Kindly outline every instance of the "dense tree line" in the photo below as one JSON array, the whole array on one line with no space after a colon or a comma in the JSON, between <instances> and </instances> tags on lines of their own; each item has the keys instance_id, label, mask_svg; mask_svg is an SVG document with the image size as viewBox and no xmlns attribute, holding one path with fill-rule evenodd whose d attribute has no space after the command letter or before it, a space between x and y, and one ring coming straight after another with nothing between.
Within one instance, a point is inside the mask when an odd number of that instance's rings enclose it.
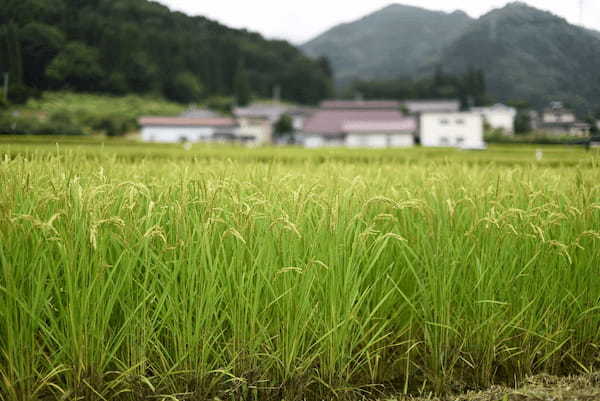
<instances>
[{"instance_id":1,"label":"dense tree line","mask_svg":"<svg viewBox=\"0 0 600 401\"><path fill-rule=\"evenodd\" d=\"M267 40L258 34L229 28L202 17L191 17L146 0L1 0L4 4L0 19L0 72L10 73L12 101L20 101L32 92L53 89L64 89L119 94L130 93L160 93L173 100L184 102L196 101L204 97L220 95L235 96L242 105L253 96L270 97L274 86L282 87L282 97L287 100L310 104L329 96L331 89L331 70L326 60L313 60L306 57L297 49L285 41Z\"/></svg>"},{"instance_id":2,"label":"dense tree line","mask_svg":"<svg viewBox=\"0 0 600 401\"><path fill-rule=\"evenodd\" d=\"M489 103L491 99L487 96L485 73L479 69L470 69L463 74L455 75L445 73L439 66L433 76L418 79L402 78L387 80L358 80L353 83L350 90L346 93L347 97L359 95L367 99L395 99L399 100L414 99L460 99L463 109L475 106L483 106Z\"/></svg>"}]
</instances>

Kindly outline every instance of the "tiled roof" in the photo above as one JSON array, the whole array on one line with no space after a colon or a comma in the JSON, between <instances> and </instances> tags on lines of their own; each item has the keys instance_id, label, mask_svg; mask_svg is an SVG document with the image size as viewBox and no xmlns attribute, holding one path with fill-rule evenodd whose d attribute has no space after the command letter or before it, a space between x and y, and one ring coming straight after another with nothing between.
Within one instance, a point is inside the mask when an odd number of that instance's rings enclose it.
<instances>
[{"instance_id":1,"label":"tiled roof","mask_svg":"<svg viewBox=\"0 0 600 401\"><path fill-rule=\"evenodd\" d=\"M402 103L410 113L442 112L454 112L460 110L460 101L451 99L445 100L408 100Z\"/></svg>"},{"instance_id":2,"label":"tiled roof","mask_svg":"<svg viewBox=\"0 0 600 401\"><path fill-rule=\"evenodd\" d=\"M408 120L414 121L412 118L403 116L399 111L391 110L319 110L305 121L304 132L307 133L330 135L334 135L344 133L345 125L350 123L371 124L375 123L396 124L403 124Z\"/></svg>"},{"instance_id":3,"label":"tiled roof","mask_svg":"<svg viewBox=\"0 0 600 401\"><path fill-rule=\"evenodd\" d=\"M264 104L259 103L244 107L234 108L234 115L241 118L264 118L268 119L273 122L280 118L281 115L286 113L289 109L289 107L284 105L278 104Z\"/></svg>"},{"instance_id":4,"label":"tiled roof","mask_svg":"<svg viewBox=\"0 0 600 401\"><path fill-rule=\"evenodd\" d=\"M396 101L355 101L325 100L320 105L321 109L347 109L345 110L353 109L351 110L358 109L366 110L379 109L389 109L398 110L400 107L400 103Z\"/></svg>"},{"instance_id":5,"label":"tiled roof","mask_svg":"<svg viewBox=\"0 0 600 401\"><path fill-rule=\"evenodd\" d=\"M142 126L187 126L210 127L230 127L238 125L235 120L230 118L197 118L175 117L143 117L139 119L139 124Z\"/></svg>"},{"instance_id":6,"label":"tiled roof","mask_svg":"<svg viewBox=\"0 0 600 401\"><path fill-rule=\"evenodd\" d=\"M482 113L495 112L502 111L507 112L516 113L516 109L512 107L499 103L497 103L492 106L482 107L472 107L470 111Z\"/></svg>"}]
</instances>

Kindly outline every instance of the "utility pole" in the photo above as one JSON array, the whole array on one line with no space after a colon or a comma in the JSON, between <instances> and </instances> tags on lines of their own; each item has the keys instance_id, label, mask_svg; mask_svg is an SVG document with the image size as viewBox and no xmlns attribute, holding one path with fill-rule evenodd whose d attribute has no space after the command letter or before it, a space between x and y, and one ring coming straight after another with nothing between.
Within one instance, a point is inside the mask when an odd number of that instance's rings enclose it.
<instances>
[{"instance_id":1,"label":"utility pole","mask_svg":"<svg viewBox=\"0 0 600 401\"><path fill-rule=\"evenodd\" d=\"M10 73L6 72L4 74L4 99L6 103L8 100L8 90L9 78L9 74Z\"/></svg>"}]
</instances>

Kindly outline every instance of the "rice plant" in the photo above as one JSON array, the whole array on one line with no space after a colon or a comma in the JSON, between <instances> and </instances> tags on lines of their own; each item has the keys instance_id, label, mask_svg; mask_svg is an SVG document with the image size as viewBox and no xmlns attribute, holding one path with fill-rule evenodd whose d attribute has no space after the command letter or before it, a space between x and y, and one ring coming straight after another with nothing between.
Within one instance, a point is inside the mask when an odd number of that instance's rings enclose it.
<instances>
[{"instance_id":1,"label":"rice plant","mask_svg":"<svg viewBox=\"0 0 600 401\"><path fill-rule=\"evenodd\" d=\"M388 393L445 392L517 382L534 373L565 374L594 371L600 362L600 177L598 155L559 149L553 162L534 163L531 149L520 159L501 148L486 155L424 150L371 152L204 148L189 152L174 148L148 148L125 144L111 146L1 145L0 167L0 401L63 399L107 400L176 399L306 399L375 397Z\"/></svg>"}]
</instances>

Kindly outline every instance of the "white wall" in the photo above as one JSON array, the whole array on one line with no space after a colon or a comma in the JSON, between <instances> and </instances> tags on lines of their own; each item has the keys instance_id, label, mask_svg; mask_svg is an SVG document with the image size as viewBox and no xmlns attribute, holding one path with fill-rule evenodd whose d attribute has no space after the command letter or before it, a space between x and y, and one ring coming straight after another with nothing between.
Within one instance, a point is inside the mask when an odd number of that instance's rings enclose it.
<instances>
[{"instance_id":1,"label":"white wall","mask_svg":"<svg viewBox=\"0 0 600 401\"><path fill-rule=\"evenodd\" d=\"M412 147L415 145L415 141L414 136L411 132L406 134L399 134L391 135L390 138L390 146L393 147Z\"/></svg>"},{"instance_id":2,"label":"white wall","mask_svg":"<svg viewBox=\"0 0 600 401\"><path fill-rule=\"evenodd\" d=\"M410 133L397 133L391 134L383 133L379 134L375 133L349 133L345 142L346 146L353 148L376 148L399 147L409 147L414 145L414 136Z\"/></svg>"},{"instance_id":3,"label":"white wall","mask_svg":"<svg viewBox=\"0 0 600 401\"><path fill-rule=\"evenodd\" d=\"M573 113L569 112L562 113L562 112L555 113L551 112L544 112L543 117L543 123L573 123L577 120Z\"/></svg>"},{"instance_id":4,"label":"white wall","mask_svg":"<svg viewBox=\"0 0 600 401\"><path fill-rule=\"evenodd\" d=\"M239 118L240 125L239 134L242 136L250 136L255 137L255 144L266 144L271 143L272 139L273 129L271 122L265 119L243 118Z\"/></svg>"},{"instance_id":5,"label":"white wall","mask_svg":"<svg viewBox=\"0 0 600 401\"><path fill-rule=\"evenodd\" d=\"M383 148L387 147L388 143L387 134L379 134L371 133L367 134L353 133L346 137L345 145L348 147L357 148Z\"/></svg>"},{"instance_id":6,"label":"white wall","mask_svg":"<svg viewBox=\"0 0 600 401\"><path fill-rule=\"evenodd\" d=\"M335 137L331 137L316 135L310 134L312 135L304 135L302 139L305 148L309 148L332 147L340 147L344 146L345 142L344 142L343 138Z\"/></svg>"},{"instance_id":7,"label":"white wall","mask_svg":"<svg viewBox=\"0 0 600 401\"><path fill-rule=\"evenodd\" d=\"M175 126L171 127L159 126L143 126L141 132L143 141L150 142L172 143L176 143L185 141L190 142L198 142L211 140L215 129L208 127L181 127Z\"/></svg>"},{"instance_id":8,"label":"white wall","mask_svg":"<svg viewBox=\"0 0 600 401\"><path fill-rule=\"evenodd\" d=\"M294 130L299 131L303 129L304 125L305 117L303 116L292 116L292 121Z\"/></svg>"},{"instance_id":9,"label":"white wall","mask_svg":"<svg viewBox=\"0 0 600 401\"><path fill-rule=\"evenodd\" d=\"M461 113L429 113L421 115L420 136L422 146L431 146L454 147L464 146L467 147L478 147L483 145L483 118L480 113L466 112Z\"/></svg>"},{"instance_id":10,"label":"white wall","mask_svg":"<svg viewBox=\"0 0 600 401\"><path fill-rule=\"evenodd\" d=\"M514 134L514 123L517 113L516 109L509 107L492 107L488 108L477 108L472 110L479 113L483 116L483 117L486 122L494 129L502 129L505 133L510 134Z\"/></svg>"},{"instance_id":11,"label":"white wall","mask_svg":"<svg viewBox=\"0 0 600 401\"><path fill-rule=\"evenodd\" d=\"M496 129L501 129L505 132L510 134L514 133L514 123L515 117L512 113L506 112L492 112L484 114L485 121L493 128Z\"/></svg>"},{"instance_id":12,"label":"white wall","mask_svg":"<svg viewBox=\"0 0 600 401\"><path fill-rule=\"evenodd\" d=\"M324 145L324 141L322 137L320 136L315 135L311 135L309 136L305 136L303 140L304 146L307 148L316 148L323 147Z\"/></svg>"}]
</instances>

